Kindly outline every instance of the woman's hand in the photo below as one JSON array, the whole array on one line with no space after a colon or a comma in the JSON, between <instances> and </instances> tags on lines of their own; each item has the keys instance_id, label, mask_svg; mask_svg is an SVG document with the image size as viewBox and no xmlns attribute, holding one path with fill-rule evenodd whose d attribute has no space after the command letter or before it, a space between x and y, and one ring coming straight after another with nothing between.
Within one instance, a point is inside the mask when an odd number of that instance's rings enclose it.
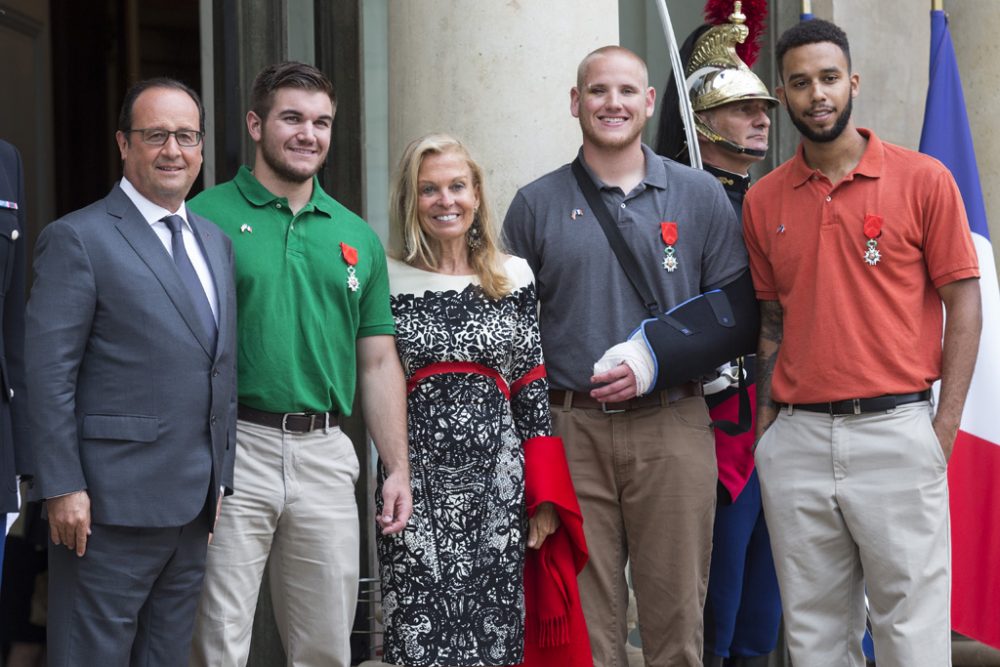
<instances>
[{"instance_id":1,"label":"woman's hand","mask_svg":"<svg viewBox=\"0 0 1000 667\"><path fill-rule=\"evenodd\" d=\"M560 526L560 519L553 503L549 502L544 502L537 507L533 516L529 518L529 533L527 546L534 549L539 549L542 545L545 539L554 532Z\"/></svg>"}]
</instances>

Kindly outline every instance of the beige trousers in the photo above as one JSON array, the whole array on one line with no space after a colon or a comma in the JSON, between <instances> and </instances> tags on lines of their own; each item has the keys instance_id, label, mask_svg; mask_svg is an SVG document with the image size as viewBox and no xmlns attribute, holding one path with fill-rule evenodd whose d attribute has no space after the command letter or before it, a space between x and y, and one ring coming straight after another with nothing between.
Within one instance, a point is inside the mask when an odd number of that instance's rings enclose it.
<instances>
[{"instance_id":1,"label":"beige trousers","mask_svg":"<svg viewBox=\"0 0 1000 667\"><path fill-rule=\"evenodd\" d=\"M864 667L861 643L865 622L864 596L867 591L878 667L945 667L950 665L950 550L946 462L932 427L930 405L923 401L881 413L839 417L784 408L759 443L755 456L781 593L787 641L794 664L812 667Z\"/></svg>"},{"instance_id":2,"label":"beige trousers","mask_svg":"<svg viewBox=\"0 0 1000 667\"><path fill-rule=\"evenodd\" d=\"M275 618L289 665L299 667L345 667L350 664L349 638L356 610L359 563L359 522L354 490L360 467L352 444L337 426L305 434L283 433L278 429L238 421L234 495L225 498L213 540L209 547L205 582L196 620L191 665L209 667L243 667L247 662L254 615L264 567L270 555L270 584Z\"/></svg>"},{"instance_id":3,"label":"beige trousers","mask_svg":"<svg viewBox=\"0 0 1000 667\"><path fill-rule=\"evenodd\" d=\"M711 550L717 475L714 439L704 398L692 396L665 407L646 408L610 415L597 410L553 407L554 431L563 438L570 469L582 510L590 560L578 579L596 667L626 667L626 616L628 593L625 576L626 561L630 559L645 663L649 667L700 667L703 638L703 612Z\"/></svg>"}]
</instances>

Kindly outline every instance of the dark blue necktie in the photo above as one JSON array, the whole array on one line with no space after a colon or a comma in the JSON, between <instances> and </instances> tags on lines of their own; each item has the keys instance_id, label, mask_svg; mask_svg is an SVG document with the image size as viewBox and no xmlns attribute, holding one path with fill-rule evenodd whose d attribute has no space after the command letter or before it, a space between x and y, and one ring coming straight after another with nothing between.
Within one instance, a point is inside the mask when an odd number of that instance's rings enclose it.
<instances>
[{"instance_id":1,"label":"dark blue necktie","mask_svg":"<svg viewBox=\"0 0 1000 667\"><path fill-rule=\"evenodd\" d=\"M184 219L177 215L170 215L161 219L170 229L172 236L171 242L173 258L179 274L189 293L201 324L212 341L216 339L217 327L206 293L186 251L182 231Z\"/></svg>"}]
</instances>

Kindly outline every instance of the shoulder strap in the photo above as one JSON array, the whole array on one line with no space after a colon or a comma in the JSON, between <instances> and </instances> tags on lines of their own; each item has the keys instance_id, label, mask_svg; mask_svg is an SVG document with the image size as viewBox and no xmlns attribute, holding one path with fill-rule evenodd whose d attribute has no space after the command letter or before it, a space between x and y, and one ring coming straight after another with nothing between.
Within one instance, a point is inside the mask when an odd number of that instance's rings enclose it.
<instances>
[{"instance_id":1,"label":"shoulder strap","mask_svg":"<svg viewBox=\"0 0 1000 667\"><path fill-rule=\"evenodd\" d=\"M578 156L572 163L572 171L587 202L597 219L607 239L627 278L640 297L644 306L651 316L658 318L663 312L644 277L639 271L639 264L634 254L628 245L603 202L595 184L584 169Z\"/></svg>"}]
</instances>

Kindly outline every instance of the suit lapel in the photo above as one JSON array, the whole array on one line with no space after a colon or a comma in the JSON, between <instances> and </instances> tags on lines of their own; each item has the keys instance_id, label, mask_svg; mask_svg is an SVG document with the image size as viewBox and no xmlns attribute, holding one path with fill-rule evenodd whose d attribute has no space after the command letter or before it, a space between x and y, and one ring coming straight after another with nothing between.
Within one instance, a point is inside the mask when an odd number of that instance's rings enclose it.
<instances>
[{"instance_id":1,"label":"suit lapel","mask_svg":"<svg viewBox=\"0 0 1000 667\"><path fill-rule=\"evenodd\" d=\"M219 235L223 232L206 223L206 221L188 210L187 213L189 221L203 251L210 269L215 287L218 305L218 330L216 352L217 357L221 352L221 344L226 338L227 331L225 331L228 315L227 283L225 279L229 272L228 262L223 245L220 241Z\"/></svg>"},{"instance_id":2,"label":"suit lapel","mask_svg":"<svg viewBox=\"0 0 1000 667\"><path fill-rule=\"evenodd\" d=\"M214 345L202 329L189 293L183 283L171 258L154 231L119 187L116 185L106 200L109 214L117 219L116 226L118 230L140 258L149 268L159 282L195 337L208 355L212 356Z\"/></svg>"}]
</instances>

